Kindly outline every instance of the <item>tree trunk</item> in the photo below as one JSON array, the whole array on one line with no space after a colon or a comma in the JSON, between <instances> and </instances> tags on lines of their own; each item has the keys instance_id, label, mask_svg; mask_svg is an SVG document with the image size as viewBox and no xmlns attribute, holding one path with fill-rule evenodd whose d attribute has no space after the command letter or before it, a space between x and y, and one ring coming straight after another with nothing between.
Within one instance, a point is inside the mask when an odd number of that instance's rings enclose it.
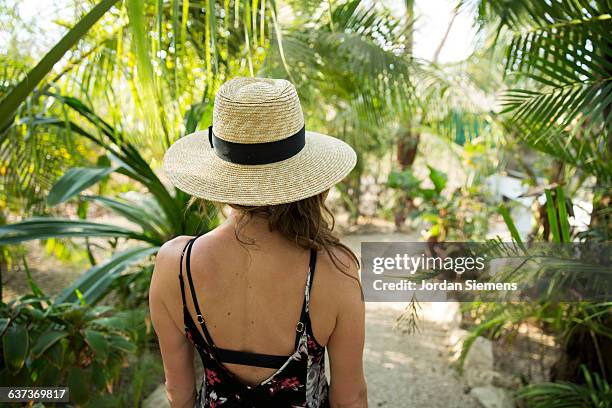
<instances>
[{"instance_id":1,"label":"tree trunk","mask_svg":"<svg viewBox=\"0 0 612 408\"><path fill-rule=\"evenodd\" d=\"M396 157L400 170L404 170L410 168L415 161L418 150L418 146L420 139L420 135L414 131L413 118L409 116L404 118L400 129L397 134L397 148ZM397 208L395 208L394 221L396 228L400 228L406 220L408 213L414 208L413 199L405 195L397 204ZM405 49L406 57L412 59L413 45L413 29L412 26L406 35ZM406 14L406 19L410 25L414 20L414 0L405 0Z\"/></svg>"}]
</instances>

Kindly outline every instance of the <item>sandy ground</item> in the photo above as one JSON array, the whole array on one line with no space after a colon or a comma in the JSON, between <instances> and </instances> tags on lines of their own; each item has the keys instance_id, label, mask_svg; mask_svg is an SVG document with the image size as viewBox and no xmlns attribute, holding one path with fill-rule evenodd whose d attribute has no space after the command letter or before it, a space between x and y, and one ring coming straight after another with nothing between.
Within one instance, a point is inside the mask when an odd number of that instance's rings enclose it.
<instances>
[{"instance_id":1,"label":"sandy ground","mask_svg":"<svg viewBox=\"0 0 612 408\"><path fill-rule=\"evenodd\" d=\"M467 390L462 380L449 365L447 337L446 329L436 321L420 321L420 332L413 334L403 334L393 328L396 318L401 311L401 306L394 304L368 304L366 319L366 344L364 354L364 362L368 391L369 407L479 407L478 403L470 396L465 393Z\"/></svg>"}]
</instances>

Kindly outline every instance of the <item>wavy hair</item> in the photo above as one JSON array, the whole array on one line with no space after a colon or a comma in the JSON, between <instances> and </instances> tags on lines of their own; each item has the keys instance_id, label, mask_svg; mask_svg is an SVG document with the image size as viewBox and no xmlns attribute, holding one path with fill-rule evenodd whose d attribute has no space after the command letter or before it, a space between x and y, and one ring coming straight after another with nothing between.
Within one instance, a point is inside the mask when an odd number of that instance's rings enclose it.
<instances>
[{"instance_id":1,"label":"wavy hair","mask_svg":"<svg viewBox=\"0 0 612 408\"><path fill-rule=\"evenodd\" d=\"M360 263L355 253L338 238L333 232L335 221L333 214L324 202L329 189L319 194L297 201L284 204L261 206L249 206L233 204L226 204L239 211L235 229L236 240L245 245L256 245L255 241L242 235L242 230L253 217L259 216L267 219L270 231L277 231L288 240L305 249L325 250L336 268L346 275L360 282L356 277L348 274L349 265L342 262L333 250L337 248L346 254L359 267ZM224 203L216 203L217 207L225 205ZM191 204L199 199L192 199Z\"/></svg>"}]
</instances>

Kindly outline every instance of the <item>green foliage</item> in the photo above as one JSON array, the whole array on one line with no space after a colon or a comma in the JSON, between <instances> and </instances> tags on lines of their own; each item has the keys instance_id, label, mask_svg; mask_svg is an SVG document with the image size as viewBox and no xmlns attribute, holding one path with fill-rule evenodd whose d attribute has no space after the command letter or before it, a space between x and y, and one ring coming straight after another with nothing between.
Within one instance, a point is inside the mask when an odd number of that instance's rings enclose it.
<instances>
[{"instance_id":1,"label":"green foliage","mask_svg":"<svg viewBox=\"0 0 612 408\"><path fill-rule=\"evenodd\" d=\"M138 340L136 319L142 321L142 315L137 312L116 313L111 307L93 307L77 303L66 303L54 302L37 289L38 294L26 295L7 304L0 303L0 336L2 340L3 361L0 365L0 377L3 385L26 386L69 386L72 402L82 404L106 392L117 382L120 371L128 355L136 350L135 342Z\"/></svg>"},{"instance_id":2,"label":"green foliage","mask_svg":"<svg viewBox=\"0 0 612 408\"><path fill-rule=\"evenodd\" d=\"M44 205L47 193L54 181L70 167L86 165L96 158L99 151L95 145L74 137L80 134L80 129L43 123L47 120L69 121L66 104L48 97L48 93L65 93L103 111L109 124L119 129L144 153L144 157L155 168L164 150L177 138L201 125L209 126L211 118L211 98L219 85L232 76L255 74L265 56L269 36L276 32L268 27L275 4L266 0L190 1L170 1L145 0L128 2L112 8L113 1L103 1L92 11L75 22L73 27L34 70L44 65L47 75L39 78L31 72L26 76L35 56L29 57L30 45L20 43L20 37L12 33L32 30L28 22L16 19L8 19L15 30L4 33L14 39L6 46L12 48L0 56L0 98L5 102L17 103L14 121L12 111L1 109L12 125L0 134L0 210L20 216L40 215L50 212ZM25 85L37 87L16 98L10 97ZM52 54L60 61L52 70L47 58ZM91 18L95 13L101 24L94 24ZM182 126L183 118L190 117L188 126ZM100 14L102 5L108 6L105 13ZM70 21L57 24L71 26ZM83 122L77 120L76 126L83 126ZM53 21L52 7L48 14Z\"/></svg>"},{"instance_id":3,"label":"green foliage","mask_svg":"<svg viewBox=\"0 0 612 408\"><path fill-rule=\"evenodd\" d=\"M307 120L307 127L325 132L347 141L360 152L381 152L393 139L386 124L393 123L410 112L414 104L414 95L412 91L411 72L414 65L406 51L406 40L412 29L412 22L400 19L381 3L369 4L361 0L332 2L318 1L316 7L326 12L310 14L301 13L304 4L293 4L296 19L282 26L281 36L276 36L260 74L275 77L286 77L296 85Z\"/></svg>"},{"instance_id":4,"label":"green foliage","mask_svg":"<svg viewBox=\"0 0 612 408\"><path fill-rule=\"evenodd\" d=\"M455 240L474 240L484 236L487 226L485 204L478 199L479 192L475 189L459 188L455 190L447 197L443 193L447 183L448 177L445 173L428 165L429 172L427 182L432 185L432 189L421 185L426 181L417 177L411 169L406 169L400 172L392 171L389 175L387 182L388 187L395 190L394 198L395 202L394 207L409 214L414 219L419 219L427 223L428 227L425 238L429 240L443 241L448 239Z\"/></svg>"},{"instance_id":5,"label":"green foliage","mask_svg":"<svg viewBox=\"0 0 612 408\"><path fill-rule=\"evenodd\" d=\"M78 279L61 292L56 301L63 302L77 301L78 293L89 303L96 303L105 297L110 291L115 280L121 276L124 270L141 259L154 254L158 251L159 247L156 246L140 247L133 248L117 253L103 263L96 265L81 275Z\"/></svg>"},{"instance_id":6,"label":"green foliage","mask_svg":"<svg viewBox=\"0 0 612 408\"><path fill-rule=\"evenodd\" d=\"M425 188L421 186L422 180L415 176L412 170L406 169L400 172L394 171L390 173L387 184L388 187L401 190L406 194L413 198L422 198L429 201L439 199L443 189L444 189L448 178L446 174L430 166L427 166L429 170L429 181L433 184L433 188Z\"/></svg>"},{"instance_id":7,"label":"green foliage","mask_svg":"<svg viewBox=\"0 0 612 408\"><path fill-rule=\"evenodd\" d=\"M518 397L524 400L528 407L533 408L561 408L568 407L601 408L607 408L612 407L612 389L608 383L596 373L592 373L582 364L581 369L584 379L584 385L567 382L547 383L533 384L525 387L518 393Z\"/></svg>"},{"instance_id":8,"label":"green foliage","mask_svg":"<svg viewBox=\"0 0 612 408\"><path fill-rule=\"evenodd\" d=\"M13 119L17 109L26 99L35 88L53 68L56 63L83 37L89 30L118 0L102 0L70 30L66 34L41 60L10 93L3 98L0 102L0 134L4 132Z\"/></svg>"},{"instance_id":9,"label":"green foliage","mask_svg":"<svg viewBox=\"0 0 612 408\"><path fill-rule=\"evenodd\" d=\"M497 210L502 216L505 223L510 232L513 241L519 245L524 249L524 245L522 239L519 234L514 222L511 217L510 212L506 206L501 203Z\"/></svg>"},{"instance_id":10,"label":"green foliage","mask_svg":"<svg viewBox=\"0 0 612 408\"><path fill-rule=\"evenodd\" d=\"M103 167L81 168L72 168L67 172L62 177L59 181L55 183L47 198L48 205L53 206L60 204L89 187L100 181L114 171L116 170L111 167Z\"/></svg>"},{"instance_id":11,"label":"green foliage","mask_svg":"<svg viewBox=\"0 0 612 408\"><path fill-rule=\"evenodd\" d=\"M501 99L504 125L508 134L525 145L549 155L555 160L573 167L578 173L595 176L600 187L608 188L612 175L609 135L612 104L612 72L610 62L612 50L609 38L611 10L609 1L568 0L550 1L530 1L478 0L473 2L461 1L463 5L475 4L482 29L495 24L495 42L506 50L505 70L508 87ZM512 332L521 324L529 320L555 335L559 344L567 345L576 338L576 334L584 330L593 337L611 338L609 327L610 303L557 303L553 299L558 290L568 284L568 277L575 277L576 272L593 272L590 267L573 259L559 259L560 254L549 254L539 272L553 274L549 296L531 303L474 305L480 323L470 330L470 335L464 344L465 351L477 335L493 337ZM603 400L589 399L588 394L593 391L574 384L536 385L527 392L534 406L608 406ZM550 228L550 240L556 243L572 242L572 234L568 218L570 209L564 188L558 187L554 190L546 189L545 220ZM500 206L500 211L516 243L524 249L507 209ZM582 233L583 240L593 240L596 234ZM599 371L608 371L600 357ZM588 281L597 279L594 273Z\"/></svg>"},{"instance_id":12,"label":"green foliage","mask_svg":"<svg viewBox=\"0 0 612 408\"><path fill-rule=\"evenodd\" d=\"M68 201L102 180L113 171L124 175L143 186L150 194L139 202L102 196L89 195L83 196L83 200L101 205L138 226L141 230L87 221L46 217L34 218L10 225L0 226L0 244L12 244L29 240L63 237L104 237L132 239L144 242L147 246L134 248L114 255L106 261L92 268L59 295L59 302L75 301L77 290L88 303L95 303L102 299L109 291L113 282L128 266L141 259L155 254L164 242L178 235L191 235L207 231L216 224L216 212L210 203L205 208L207 213L203 214L197 206L187 207L190 196L173 188L169 190L160 180L135 146L125 136L76 98L50 95L60 101L72 112L91 126L91 130L78 125L74 121L51 118L39 118L39 126L63 126L98 145L110 159L114 166L104 167L78 168L69 170L52 188L48 201L53 204Z\"/></svg>"},{"instance_id":13,"label":"green foliage","mask_svg":"<svg viewBox=\"0 0 612 408\"><path fill-rule=\"evenodd\" d=\"M524 81L519 86L508 90L502 98L503 112L509 114L508 130L526 144L609 182L612 176L611 153L608 146L610 111L612 104L612 70L610 66L611 45L609 41L609 28L612 21L610 4L606 1L566 0L551 2L537 2L522 0L509 3L495 0L482 2L481 12L489 16L498 14L500 27L507 27L514 35L507 49L506 69L507 75Z\"/></svg>"},{"instance_id":14,"label":"green foliage","mask_svg":"<svg viewBox=\"0 0 612 408\"><path fill-rule=\"evenodd\" d=\"M547 215L551 228L553 245L540 246L536 243L528 247L522 242L507 208L503 205L498 208L517 246L509 246L502 243L500 238L488 241L490 252L485 255L497 259L511 259L521 262L510 270L496 273L496 279L503 282L516 282L529 285L536 281L548 283L539 297L529 302L513 304L506 303L474 304L473 310L478 312L480 323L470 328L470 332L463 344L460 360L461 365L475 338L483 335L493 338L516 331L520 325L529 321L538 323L554 334L560 343L567 344L584 328L594 335L612 339L612 332L609 327L608 319L612 310L609 302L587 302L565 303L558 300L568 298L568 293L599 287L605 292L610 285L606 278L610 272L609 268L602 268L593 263L593 257L601 253L601 247L594 243L593 253L585 243L578 252L572 247L560 245L570 242L570 230L564 190L558 186L554 192L545 189ZM534 388L532 395L536 396L547 387ZM560 388L571 389L575 386L564 386ZM606 367L600 367L604 372Z\"/></svg>"}]
</instances>

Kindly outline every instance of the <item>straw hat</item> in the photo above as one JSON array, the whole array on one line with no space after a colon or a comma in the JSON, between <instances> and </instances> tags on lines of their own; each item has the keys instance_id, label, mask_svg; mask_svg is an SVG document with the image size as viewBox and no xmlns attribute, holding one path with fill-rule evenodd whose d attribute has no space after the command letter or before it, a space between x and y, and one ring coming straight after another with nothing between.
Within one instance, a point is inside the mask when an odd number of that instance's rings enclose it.
<instances>
[{"instance_id":1,"label":"straw hat","mask_svg":"<svg viewBox=\"0 0 612 408\"><path fill-rule=\"evenodd\" d=\"M237 78L222 84L216 95L213 116L213 126L206 131L197 132L181 138L169 148L164 157L163 168L172 183L179 189L193 196L219 202L246 205L271 205L297 201L323 192L344 178L356 164L356 155L353 149L341 140L304 129L304 119L296 89L290 82L281 79Z\"/></svg>"}]
</instances>

